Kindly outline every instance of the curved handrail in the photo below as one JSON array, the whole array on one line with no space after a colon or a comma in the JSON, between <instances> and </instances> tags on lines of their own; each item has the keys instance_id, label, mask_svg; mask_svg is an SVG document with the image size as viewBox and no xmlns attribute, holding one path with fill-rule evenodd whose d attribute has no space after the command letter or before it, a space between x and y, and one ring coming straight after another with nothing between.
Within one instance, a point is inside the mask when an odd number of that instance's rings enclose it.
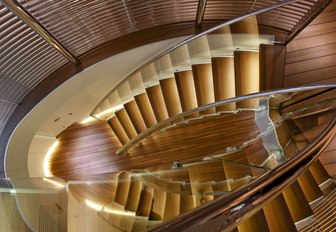
<instances>
[{"instance_id":1,"label":"curved handrail","mask_svg":"<svg viewBox=\"0 0 336 232\"><path fill-rule=\"evenodd\" d=\"M156 131L165 125L168 125L178 119L192 114L197 112L206 110L211 108L220 106L229 103L241 101L255 98L268 96L270 95L283 93L296 92L310 90L321 88L336 88L336 82L334 83L311 85L296 87L281 89L271 90L254 93L237 97L227 99L219 101L195 108L173 116L167 119L162 121L142 132L133 138L115 152L119 154L130 148L132 146L138 144L142 140L149 137L151 133Z\"/></svg>"},{"instance_id":2,"label":"curved handrail","mask_svg":"<svg viewBox=\"0 0 336 232\"><path fill-rule=\"evenodd\" d=\"M225 26L227 26L238 22L253 16L282 7L283 6L300 1L301 0L285 0L268 6L248 13L244 15L234 19L228 21L202 32L196 35L190 37L184 40L169 48L145 63L138 68L129 75L110 91L97 105L92 111L89 115L99 120L101 119L95 117L93 114L99 107L108 97L125 83L129 80L130 77L136 73L150 64L153 63L159 59L175 50L180 47L190 42L199 38L204 35L208 34L217 30Z\"/></svg>"},{"instance_id":3,"label":"curved handrail","mask_svg":"<svg viewBox=\"0 0 336 232\"><path fill-rule=\"evenodd\" d=\"M308 168L311 163L315 161L328 145L336 133L336 115L329 124L315 140L299 152L296 156L265 174L244 188L237 191L229 195L225 196L178 217L162 224L159 226L150 230L151 231L201 231L205 229L209 230L210 226L212 230L225 231L231 231L237 224L238 219L246 218L259 210L265 204L276 197L283 189L296 180L298 176L304 172Z\"/></svg>"}]
</instances>

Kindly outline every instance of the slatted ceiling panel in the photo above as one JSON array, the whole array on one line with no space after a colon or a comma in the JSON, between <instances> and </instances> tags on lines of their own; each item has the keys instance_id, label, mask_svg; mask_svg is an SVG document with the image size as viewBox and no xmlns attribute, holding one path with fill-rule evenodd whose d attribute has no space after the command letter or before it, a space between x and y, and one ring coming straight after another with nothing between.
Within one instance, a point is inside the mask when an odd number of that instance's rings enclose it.
<instances>
[{"instance_id":1,"label":"slatted ceiling panel","mask_svg":"<svg viewBox=\"0 0 336 232\"><path fill-rule=\"evenodd\" d=\"M18 102L45 77L67 62L68 61L17 17L1 4L0 5L0 10L1 14L0 23L4 28L1 32L0 63L1 77L0 75L1 98L11 101Z\"/></svg>"},{"instance_id":2,"label":"slatted ceiling panel","mask_svg":"<svg viewBox=\"0 0 336 232\"><path fill-rule=\"evenodd\" d=\"M5 123L9 117L16 107L16 104L15 104L8 102L0 100L0 131L0 133Z\"/></svg>"},{"instance_id":3,"label":"slatted ceiling panel","mask_svg":"<svg viewBox=\"0 0 336 232\"><path fill-rule=\"evenodd\" d=\"M121 1L117 0L101 1L70 1L66 0L56 1L40 1L18 0L30 13L66 47L77 56L82 54L103 43L131 32L136 31L158 25L189 21L194 21L196 14L198 1L194 0L184 1L180 0L172 1L152 0L154 1Z\"/></svg>"},{"instance_id":4,"label":"slatted ceiling panel","mask_svg":"<svg viewBox=\"0 0 336 232\"><path fill-rule=\"evenodd\" d=\"M204 15L204 20L219 19L230 19L241 16L242 15L249 12L253 6L254 1L248 0L243 1L239 1L239 7L237 7L237 1L232 1L212 0L208 0L207 2L206 9Z\"/></svg>"}]
</instances>

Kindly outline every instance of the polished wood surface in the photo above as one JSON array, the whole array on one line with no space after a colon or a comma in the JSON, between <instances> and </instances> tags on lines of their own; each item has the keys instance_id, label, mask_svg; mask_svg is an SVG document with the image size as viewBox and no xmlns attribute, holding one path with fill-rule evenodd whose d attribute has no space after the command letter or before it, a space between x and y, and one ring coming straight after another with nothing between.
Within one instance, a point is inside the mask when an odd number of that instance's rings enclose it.
<instances>
[{"instance_id":1,"label":"polished wood surface","mask_svg":"<svg viewBox=\"0 0 336 232\"><path fill-rule=\"evenodd\" d=\"M235 78L236 95L239 96L257 92L259 91L259 52L239 51L235 51L234 54ZM256 108L256 99L244 100L246 101L237 102L237 105L242 108Z\"/></svg>"},{"instance_id":2,"label":"polished wood surface","mask_svg":"<svg viewBox=\"0 0 336 232\"><path fill-rule=\"evenodd\" d=\"M260 75L260 90L264 90L277 89L282 88L284 79L284 69L286 54L286 46L278 44L270 45L261 44L259 49Z\"/></svg>"},{"instance_id":3,"label":"polished wood surface","mask_svg":"<svg viewBox=\"0 0 336 232\"><path fill-rule=\"evenodd\" d=\"M130 139L135 138L133 137L137 136L137 132L125 108L122 108L122 109L116 112L115 113L115 114L119 121L122 127L129 138Z\"/></svg>"},{"instance_id":4,"label":"polished wood surface","mask_svg":"<svg viewBox=\"0 0 336 232\"><path fill-rule=\"evenodd\" d=\"M132 100L124 105L124 107L135 129L138 134L142 132L147 129L147 127L144 120L143 119L140 111L135 100Z\"/></svg>"},{"instance_id":5,"label":"polished wood surface","mask_svg":"<svg viewBox=\"0 0 336 232\"><path fill-rule=\"evenodd\" d=\"M170 78L168 78L166 79L160 80L160 84L165 102L169 116L169 117L182 113L182 109L180 100L177 87L176 82L174 77Z\"/></svg>"},{"instance_id":6,"label":"polished wood surface","mask_svg":"<svg viewBox=\"0 0 336 232\"><path fill-rule=\"evenodd\" d=\"M336 81L336 29L336 17L335 19L336 10L335 6L336 2L332 0L332 3L293 40L287 46L287 47L284 82L284 87L295 86L314 83L331 82Z\"/></svg>"},{"instance_id":7,"label":"polished wood surface","mask_svg":"<svg viewBox=\"0 0 336 232\"><path fill-rule=\"evenodd\" d=\"M302 190L308 201L309 202L311 202L323 196L324 195L316 181L310 171L311 170L308 170L303 173L298 179L298 181Z\"/></svg>"},{"instance_id":8,"label":"polished wood surface","mask_svg":"<svg viewBox=\"0 0 336 232\"><path fill-rule=\"evenodd\" d=\"M197 98L198 105L201 106L206 105L215 101L214 96L214 90L213 79L212 68L211 64L198 64L192 66L193 75L194 79L195 87ZM206 114L215 113L215 109L210 109L205 111L199 112L202 114Z\"/></svg>"},{"instance_id":9,"label":"polished wood surface","mask_svg":"<svg viewBox=\"0 0 336 232\"><path fill-rule=\"evenodd\" d=\"M192 71L188 69L188 71L179 72L175 73L175 76L179 94L183 111L186 111L198 107L197 99L193 77Z\"/></svg>"},{"instance_id":10,"label":"polished wood surface","mask_svg":"<svg viewBox=\"0 0 336 232\"><path fill-rule=\"evenodd\" d=\"M170 164L176 160L183 162L186 160L199 159L205 156L222 150L229 146L240 144L247 140L256 136L259 130L254 122L254 112L245 111L235 114L224 114L217 116L207 117L194 120L186 124L182 124L160 132L149 138L137 146L130 150L128 155L122 155L114 156L115 152L121 145L107 123L99 122L94 122L87 124L76 124L61 133L59 137L60 144L54 155L52 162L52 169L54 174L58 176L75 175L82 175L95 173L114 172L135 169L135 168L144 169L150 167L154 167L159 164Z\"/></svg>"},{"instance_id":11,"label":"polished wood surface","mask_svg":"<svg viewBox=\"0 0 336 232\"><path fill-rule=\"evenodd\" d=\"M234 65L234 61L233 57L222 57L220 58L212 58L212 67L214 86L215 100L218 101L234 97L236 96L235 89L235 80ZM223 106L216 107L218 111L232 111L236 109L236 103L230 103Z\"/></svg>"},{"instance_id":12,"label":"polished wood surface","mask_svg":"<svg viewBox=\"0 0 336 232\"><path fill-rule=\"evenodd\" d=\"M162 92L161 87L160 85L156 85L146 89L147 95L152 107L157 122L159 122L169 118L169 117Z\"/></svg>"},{"instance_id":13,"label":"polished wood surface","mask_svg":"<svg viewBox=\"0 0 336 232\"><path fill-rule=\"evenodd\" d=\"M245 220L237 226L239 232L258 232L263 231L267 232L270 231L265 217L264 212L263 210L260 210L252 216Z\"/></svg>"},{"instance_id":14,"label":"polished wood surface","mask_svg":"<svg viewBox=\"0 0 336 232\"><path fill-rule=\"evenodd\" d=\"M116 116L113 116L112 118L107 121L111 128L112 128L113 132L116 136L120 142L123 145L127 143L130 139L123 128L120 122Z\"/></svg>"},{"instance_id":15,"label":"polished wood surface","mask_svg":"<svg viewBox=\"0 0 336 232\"><path fill-rule=\"evenodd\" d=\"M286 202L287 206L294 221L295 222L301 221L302 220L312 215L314 213L313 212L298 182L296 181L288 187L282 192L282 194Z\"/></svg>"},{"instance_id":16,"label":"polished wood surface","mask_svg":"<svg viewBox=\"0 0 336 232\"><path fill-rule=\"evenodd\" d=\"M157 123L150 101L146 92L138 95L137 95L134 97L140 112L141 112L142 117L148 129L149 128Z\"/></svg>"},{"instance_id":17,"label":"polished wood surface","mask_svg":"<svg viewBox=\"0 0 336 232\"><path fill-rule=\"evenodd\" d=\"M286 202L282 194L278 196L270 202L266 204L263 208L264 213L267 221L268 226L270 231L290 231L292 232L297 231L289 210L286 204Z\"/></svg>"}]
</instances>

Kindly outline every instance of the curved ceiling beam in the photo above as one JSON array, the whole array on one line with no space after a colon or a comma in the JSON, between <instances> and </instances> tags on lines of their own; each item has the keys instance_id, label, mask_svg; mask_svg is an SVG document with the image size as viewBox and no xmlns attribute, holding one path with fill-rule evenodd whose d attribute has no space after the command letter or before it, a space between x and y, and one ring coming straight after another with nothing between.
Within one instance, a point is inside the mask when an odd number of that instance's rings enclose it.
<instances>
[{"instance_id":1,"label":"curved ceiling beam","mask_svg":"<svg viewBox=\"0 0 336 232\"><path fill-rule=\"evenodd\" d=\"M65 57L71 62L75 64L79 64L79 60L62 44L44 27L27 11L15 0L0 0L7 8L22 20L39 35L43 38L53 47L57 50Z\"/></svg>"}]
</instances>

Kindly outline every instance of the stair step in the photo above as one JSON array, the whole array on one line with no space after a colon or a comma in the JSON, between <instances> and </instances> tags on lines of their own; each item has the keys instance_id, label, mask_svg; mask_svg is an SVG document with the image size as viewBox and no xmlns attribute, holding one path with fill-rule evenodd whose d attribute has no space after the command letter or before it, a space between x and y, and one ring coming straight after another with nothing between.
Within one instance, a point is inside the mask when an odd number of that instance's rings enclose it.
<instances>
[{"instance_id":1,"label":"stair step","mask_svg":"<svg viewBox=\"0 0 336 232\"><path fill-rule=\"evenodd\" d=\"M169 117L162 92L161 87L160 85L156 85L146 89L147 94L153 110L157 122L160 122L169 118Z\"/></svg>"},{"instance_id":2,"label":"stair step","mask_svg":"<svg viewBox=\"0 0 336 232\"><path fill-rule=\"evenodd\" d=\"M212 70L213 76L215 101L219 101L235 97L236 95L235 88L235 84L234 61L234 57L221 57L219 58L212 58ZM236 110L236 103L229 103L231 104L226 104L222 106L217 107L217 111L232 111Z\"/></svg>"},{"instance_id":3,"label":"stair step","mask_svg":"<svg viewBox=\"0 0 336 232\"><path fill-rule=\"evenodd\" d=\"M156 121L155 115L152 108L150 101L146 92L138 95L137 95L134 97L137 104L139 110L145 123L147 128L149 128L157 124L157 119Z\"/></svg>"},{"instance_id":4,"label":"stair step","mask_svg":"<svg viewBox=\"0 0 336 232\"><path fill-rule=\"evenodd\" d=\"M194 79L196 93L197 97L197 101L199 106L203 106L214 102L215 101L214 96L214 90L213 81L212 68L211 64L198 64L192 66L192 70ZM217 111L213 108L200 112L200 114L212 114L216 112Z\"/></svg>"},{"instance_id":5,"label":"stair step","mask_svg":"<svg viewBox=\"0 0 336 232\"><path fill-rule=\"evenodd\" d=\"M239 96L259 92L259 52L241 51L235 51L234 54L235 78L236 95ZM258 107L258 101L255 99L251 99L238 102L236 107L243 108L253 109Z\"/></svg>"},{"instance_id":6,"label":"stair step","mask_svg":"<svg viewBox=\"0 0 336 232\"><path fill-rule=\"evenodd\" d=\"M167 79L160 80L160 84L165 102L169 116L170 117L182 113L182 109L179 96L177 87L176 82L174 77L170 78L165 78Z\"/></svg>"},{"instance_id":7,"label":"stair step","mask_svg":"<svg viewBox=\"0 0 336 232\"><path fill-rule=\"evenodd\" d=\"M181 102L181 104L183 111L187 111L198 107L197 99L196 94L192 71L188 69L188 71L179 72L175 73L175 76L178 89L179 95ZM196 112L195 115L197 115Z\"/></svg>"},{"instance_id":8,"label":"stair step","mask_svg":"<svg viewBox=\"0 0 336 232\"><path fill-rule=\"evenodd\" d=\"M140 111L135 100L132 100L124 105L124 107L135 129L137 133L138 134L146 130L147 128L147 127L143 119Z\"/></svg>"},{"instance_id":9,"label":"stair step","mask_svg":"<svg viewBox=\"0 0 336 232\"><path fill-rule=\"evenodd\" d=\"M137 136L137 132L125 108L122 108L122 109L116 112L115 113L115 114L123 128L125 132L129 138L130 139L131 139Z\"/></svg>"},{"instance_id":10,"label":"stair step","mask_svg":"<svg viewBox=\"0 0 336 232\"><path fill-rule=\"evenodd\" d=\"M124 145L125 144L130 140L128 136L123 128L123 127L116 116L113 116L112 118L107 121L110 126L112 129L114 133L117 137L121 143L122 144Z\"/></svg>"}]
</instances>

